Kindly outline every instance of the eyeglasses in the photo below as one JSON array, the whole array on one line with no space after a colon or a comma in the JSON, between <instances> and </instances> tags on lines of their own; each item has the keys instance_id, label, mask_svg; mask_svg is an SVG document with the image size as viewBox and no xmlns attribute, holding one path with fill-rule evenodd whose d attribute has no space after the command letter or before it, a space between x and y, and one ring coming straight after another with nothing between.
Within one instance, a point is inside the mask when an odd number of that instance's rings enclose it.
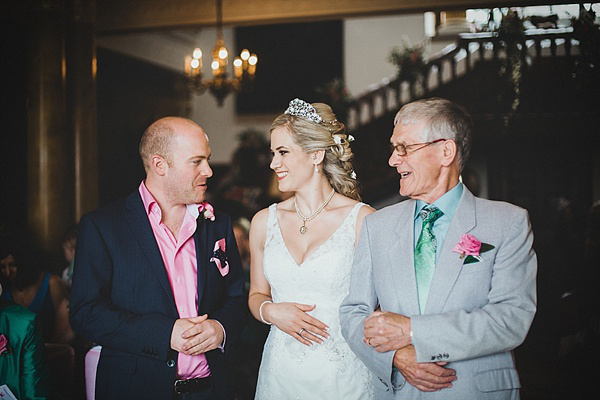
<instances>
[{"instance_id":1,"label":"eyeglasses","mask_svg":"<svg viewBox=\"0 0 600 400\"><path fill-rule=\"evenodd\" d=\"M405 156L411 154L432 144L447 140L449 139L438 139L430 142L418 143L408 145L400 144L394 145L390 143L390 147L391 151L396 153L401 156ZM412 150L411 149L418 146L422 146Z\"/></svg>"}]
</instances>

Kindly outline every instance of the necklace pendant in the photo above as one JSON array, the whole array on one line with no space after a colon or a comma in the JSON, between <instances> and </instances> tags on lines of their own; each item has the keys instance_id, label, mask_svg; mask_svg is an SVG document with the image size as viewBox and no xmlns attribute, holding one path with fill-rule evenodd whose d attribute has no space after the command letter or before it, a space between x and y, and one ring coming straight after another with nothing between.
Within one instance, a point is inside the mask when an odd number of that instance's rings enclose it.
<instances>
[{"instance_id":1,"label":"necklace pendant","mask_svg":"<svg viewBox=\"0 0 600 400\"><path fill-rule=\"evenodd\" d=\"M300 233L304 235L307 231L307 229L305 225L304 225L300 227Z\"/></svg>"}]
</instances>

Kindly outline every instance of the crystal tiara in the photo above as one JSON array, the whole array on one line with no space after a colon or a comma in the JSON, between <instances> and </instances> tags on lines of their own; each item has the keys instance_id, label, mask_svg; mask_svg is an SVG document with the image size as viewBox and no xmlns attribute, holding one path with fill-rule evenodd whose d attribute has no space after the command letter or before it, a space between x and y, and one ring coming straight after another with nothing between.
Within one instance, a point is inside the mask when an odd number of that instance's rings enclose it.
<instances>
[{"instance_id":1,"label":"crystal tiara","mask_svg":"<svg viewBox=\"0 0 600 400\"><path fill-rule=\"evenodd\" d=\"M310 104L300 99L296 98L294 100L290 101L289 105L284 114L299 116L307 119L316 123L321 123L323 120L317 113L314 107Z\"/></svg>"}]
</instances>

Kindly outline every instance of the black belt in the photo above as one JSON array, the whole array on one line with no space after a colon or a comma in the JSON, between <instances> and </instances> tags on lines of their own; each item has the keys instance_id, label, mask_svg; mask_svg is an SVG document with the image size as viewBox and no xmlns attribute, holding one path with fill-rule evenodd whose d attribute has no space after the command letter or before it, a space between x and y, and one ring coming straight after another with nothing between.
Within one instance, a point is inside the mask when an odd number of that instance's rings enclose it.
<instances>
[{"instance_id":1,"label":"black belt","mask_svg":"<svg viewBox=\"0 0 600 400\"><path fill-rule=\"evenodd\" d=\"M211 388L211 381L209 376L204 378L196 378L185 380L179 380L175 381L174 386L174 390L176 394L179 394L195 392L204 389Z\"/></svg>"}]
</instances>

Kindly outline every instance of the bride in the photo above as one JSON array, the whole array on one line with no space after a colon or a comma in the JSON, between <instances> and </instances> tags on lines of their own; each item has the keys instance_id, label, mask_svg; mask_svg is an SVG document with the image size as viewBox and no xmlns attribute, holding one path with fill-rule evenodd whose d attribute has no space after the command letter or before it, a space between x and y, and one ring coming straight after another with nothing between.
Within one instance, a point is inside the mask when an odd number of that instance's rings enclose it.
<instances>
[{"instance_id":1,"label":"bride","mask_svg":"<svg viewBox=\"0 0 600 400\"><path fill-rule=\"evenodd\" d=\"M344 125L338 121L328 105L320 103L310 104L295 98L284 113L275 119L271 127L271 151L273 158L270 167L276 172L279 189L284 192L293 192L293 196L256 214L252 222L250 236L251 258L251 280L249 306L254 317L266 324L272 325L264 350L257 384L256 399L368 399L373 398L370 373L348 346L341 335L338 306L347 294L356 241L363 218L375 210L359 201L358 189L350 161L352 154L348 143L352 138L344 133Z\"/></svg>"}]
</instances>

